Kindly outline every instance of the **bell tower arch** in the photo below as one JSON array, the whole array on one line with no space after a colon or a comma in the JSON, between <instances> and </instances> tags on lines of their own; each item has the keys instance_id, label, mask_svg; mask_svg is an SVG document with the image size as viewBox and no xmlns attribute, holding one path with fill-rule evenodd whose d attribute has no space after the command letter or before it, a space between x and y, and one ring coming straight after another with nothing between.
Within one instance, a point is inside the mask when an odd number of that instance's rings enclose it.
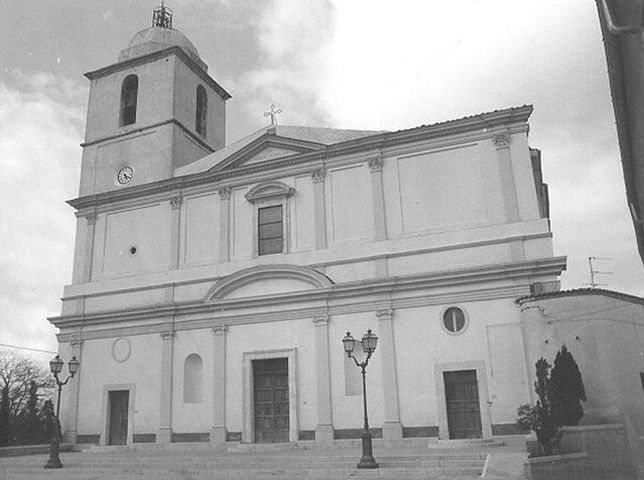
<instances>
[{"instance_id":1,"label":"bell tower arch","mask_svg":"<svg viewBox=\"0 0 644 480\"><path fill-rule=\"evenodd\" d=\"M231 96L207 73L208 67L201 59L196 48L185 35L172 27L172 12L163 5L154 10L152 26L136 33L121 52L116 63L85 74L90 81L90 88L79 192L81 197L171 178L175 168L185 165L225 146L225 103Z\"/></svg>"}]
</instances>

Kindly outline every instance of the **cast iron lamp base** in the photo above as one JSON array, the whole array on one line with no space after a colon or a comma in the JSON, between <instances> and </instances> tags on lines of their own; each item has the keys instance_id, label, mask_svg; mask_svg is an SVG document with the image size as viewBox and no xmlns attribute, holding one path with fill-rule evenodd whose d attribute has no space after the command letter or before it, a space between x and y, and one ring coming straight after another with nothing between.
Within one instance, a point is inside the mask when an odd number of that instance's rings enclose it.
<instances>
[{"instance_id":1,"label":"cast iron lamp base","mask_svg":"<svg viewBox=\"0 0 644 480\"><path fill-rule=\"evenodd\" d=\"M63 468L63 465L59 457L60 445L60 437L57 437L51 440L50 447L50 455L49 459L47 463L44 467L46 469L52 469Z\"/></svg>"},{"instance_id":2,"label":"cast iron lamp base","mask_svg":"<svg viewBox=\"0 0 644 480\"><path fill-rule=\"evenodd\" d=\"M379 468L379 466L372 454L372 436L370 432L366 431L361 434L362 444L362 457L357 467L359 469L372 469Z\"/></svg>"}]
</instances>

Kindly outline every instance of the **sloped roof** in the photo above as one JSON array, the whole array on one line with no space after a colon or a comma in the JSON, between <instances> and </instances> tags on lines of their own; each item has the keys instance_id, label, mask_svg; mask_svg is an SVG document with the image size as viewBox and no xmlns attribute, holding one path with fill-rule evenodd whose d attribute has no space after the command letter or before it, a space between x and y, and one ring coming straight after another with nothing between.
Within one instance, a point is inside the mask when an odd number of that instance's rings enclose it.
<instances>
[{"instance_id":1,"label":"sloped roof","mask_svg":"<svg viewBox=\"0 0 644 480\"><path fill-rule=\"evenodd\" d=\"M271 125L262 128L244 137L217 151L180 168L175 169L174 176L182 176L207 171L215 167L219 164L255 141L266 135L302 141L317 144L321 147L378 134L383 132L379 131L335 129L331 128L296 126Z\"/></svg>"},{"instance_id":2,"label":"sloped roof","mask_svg":"<svg viewBox=\"0 0 644 480\"><path fill-rule=\"evenodd\" d=\"M581 288L577 289L573 289L551 292L546 292L538 294L529 295L518 298L514 301L519 305L531 301L545 299L566 297L590 295L600 295L638 304L644 305L644 298L620 292L605 289L593 288Z\"/></svg>"}]
</instances>

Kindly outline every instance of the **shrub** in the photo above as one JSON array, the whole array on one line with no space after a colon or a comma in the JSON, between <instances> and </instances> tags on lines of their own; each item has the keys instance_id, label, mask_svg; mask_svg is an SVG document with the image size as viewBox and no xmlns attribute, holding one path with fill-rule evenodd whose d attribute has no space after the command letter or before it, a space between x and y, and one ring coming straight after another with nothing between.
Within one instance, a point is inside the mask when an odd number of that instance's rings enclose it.
<instances>
[{"instance_id":1,"label":"shrub","mask_svg":"<svg viewBox=\"0 0 644 480\"><path fill-rule=\"evenodd\" d=\"M554 366L551 372L549 386L551 392L552 404L552 410L557 420L558 426L574 426L578 425L584 414L583 408L580 402L586 400L585 390L579 369L577 364L565 345L563 345L561 349L557 354L554 362Z\"/></svg>"}]
</instances>

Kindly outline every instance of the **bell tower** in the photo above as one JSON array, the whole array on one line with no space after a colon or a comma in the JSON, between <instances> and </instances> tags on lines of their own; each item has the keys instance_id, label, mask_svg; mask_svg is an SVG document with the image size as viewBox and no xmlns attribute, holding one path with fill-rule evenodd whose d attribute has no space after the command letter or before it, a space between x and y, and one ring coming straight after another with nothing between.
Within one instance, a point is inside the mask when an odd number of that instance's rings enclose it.
<instances>
[{"instance_id":1,"label":"bell tower","mask_svg":"<svg viewBox=\"0 0 644 480\"><path fill-rule=\"evenodd\" d=\"M152 26L135 34L125 49L121 51L117 62L86 74L91 83L81 170L80 197L92 195L171 178L175 168L185 165L225 146L225 101L231 97L207 72L208 67L201 59L197 50L187 37L172 27L173 13L163 4L153 11Z\"/></svg>"}]
</instances>

